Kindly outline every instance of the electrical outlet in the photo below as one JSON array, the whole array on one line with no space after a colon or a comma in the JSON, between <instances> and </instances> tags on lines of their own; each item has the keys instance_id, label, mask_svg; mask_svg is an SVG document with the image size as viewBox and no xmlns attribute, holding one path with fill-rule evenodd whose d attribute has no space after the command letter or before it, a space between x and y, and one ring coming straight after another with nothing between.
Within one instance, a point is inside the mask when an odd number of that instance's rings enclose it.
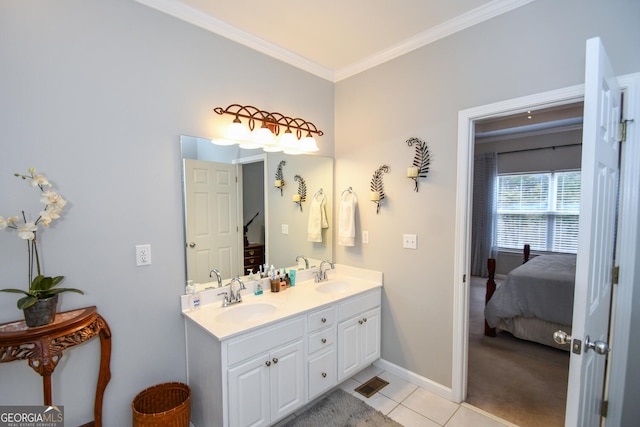
<instances>
[{"instance_id":1,"label":"electrical outlet","mask_svg":"<svg viewBox=\"0 0 640 427\"><path fill-rule=\"evenodd\" d=\"M151 264L151 255L150 244L144 245L136 245L136 266L142 266Z\"/></svg>"},{"instance_id":2,"label":"electrical outlet","mask_svg":"<svg viewBox=\"0 0 640 427\"><path fill-rule=\"evenodd\" d=\"M412 249L417 249L417 235L413 234L404 234L403 237L403 248Z\"/></svg>"},{"instance_id":3,"label":"electrical outlet","mask_svg":"<svg viewBox=\"0 0 640 427\"><path fill-rule=\"evenodd\" d=\"M369 242L369 232L363 230L362 233L362 243L364 244L368 244Z\"/></svg>"}]
</instances>

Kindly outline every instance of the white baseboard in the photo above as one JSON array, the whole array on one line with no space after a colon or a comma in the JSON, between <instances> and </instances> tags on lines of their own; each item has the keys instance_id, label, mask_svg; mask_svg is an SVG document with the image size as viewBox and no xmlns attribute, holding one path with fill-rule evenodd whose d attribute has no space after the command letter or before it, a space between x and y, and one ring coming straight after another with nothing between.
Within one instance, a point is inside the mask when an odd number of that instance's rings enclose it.
<instances>
[{"instance_id":1,"label":"white baseboard","mask_svg":"<svg viewBox=\"0 0 640 427\"><path fill-rule=\"evenodd\" d=\"M415 373L404 368L382 359L379 359L373 363L377 367L420 387L448 400L453 401L453 393L451 387L446 387L429 379Z\"/></svg>"}]
</instances>

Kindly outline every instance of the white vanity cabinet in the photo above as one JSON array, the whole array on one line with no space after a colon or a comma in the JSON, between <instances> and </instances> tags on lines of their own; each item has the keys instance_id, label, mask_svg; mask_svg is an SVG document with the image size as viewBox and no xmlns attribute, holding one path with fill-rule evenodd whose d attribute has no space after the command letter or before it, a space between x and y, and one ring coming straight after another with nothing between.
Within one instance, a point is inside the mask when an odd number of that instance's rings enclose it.
<instances>
[{"instance_id":1,"label":"white vanity cabinet","mask_svg":"<svg viewBox=\"0 0 640 427\"><path fill-rule=\"evenodd\" d=\"M336 355L336 305L319 310L308 315L308 338L307 342L308 346L307 354L308 372L308 400L313 399L337 384Z\"/></svg>"},{"instance_id":2,"label":"white vanity cabinet","mask_svg":"<svg viewBox=\"0 0 640 427\"><path fill-rule=\"evenodd\" d=\"M309 289L298 300L288 299L290 305L310 304L303 309L289 311L287 317L218 339L209 323L218 314L217 307L208 311L206 307L192 313L186 323L188 382L191 389L191 423L197 427L256 427L273 425L312 400L320 396L377 359L380 354L380 313L381 287L376 287L348 297L314 305L308 302L317 297L317 290L309 285Z\"/></svg>"},{"instance_id":3,"label":"white vanity cabinet","mask_svg":"<svg viewBox=\"0 0 640 427\"><path fill-rule=\"evenodd\" d=\"M228 366L229 425L241 427L250 426L257 427L270 425L275 421L289 414L306 402L304 370L305 355L304 350L304 317L289 322L232 340L228 344Z\"/></svg>"},{"instance_id":4,"label":"white vanity cabinet","mask_svg":"<svg viewBox=\"0 0 640 427\"><path fill-rule=\"evenodd\" d=\"M338 340L338 381L342 381L350 377L380 357L380 290L378 289L357 297L353 298L338 305L338 324L337 328Z\"/></svg>"}]
</instances>

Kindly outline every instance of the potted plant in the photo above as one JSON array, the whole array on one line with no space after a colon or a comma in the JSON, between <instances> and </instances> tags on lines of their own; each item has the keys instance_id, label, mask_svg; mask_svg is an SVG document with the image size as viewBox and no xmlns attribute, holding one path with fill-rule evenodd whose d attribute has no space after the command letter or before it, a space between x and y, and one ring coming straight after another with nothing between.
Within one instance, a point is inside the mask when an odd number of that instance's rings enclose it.
<instances>
[{"instance_id":1,"label":"potted plant","mask_svg":"<svg viewBox=\"0 0 640 427\"><path fill-rule=\"evenodd\" d=\"M17 308L22 310L28 327L42 326L52 322L56 314L58 295L63 292L74 292L84 294L81 290L70 288L61 288L57 287L65 276L46 277L42 274L37 243L37 234L40 226L48 227L53 220L59 219L63 208L67 203L65 199L57 193L49 189L52 185L43 174L38 174L34 168L30 168L28 175L15 174L15 176L30 181L30 186L39 188L41 192L40 202L46 205L35 221L28 219L26 214L22 210L22 218L15 216L4 218L0 216L0 230L5 229L17 231L18 237L26 241L28 258L28 280L29 286L27 291L13 288L1 289L0 292L18 293L25 295L17 301ZM37 274L34 278L34 267Z\"/></svg>"}]
</instances>

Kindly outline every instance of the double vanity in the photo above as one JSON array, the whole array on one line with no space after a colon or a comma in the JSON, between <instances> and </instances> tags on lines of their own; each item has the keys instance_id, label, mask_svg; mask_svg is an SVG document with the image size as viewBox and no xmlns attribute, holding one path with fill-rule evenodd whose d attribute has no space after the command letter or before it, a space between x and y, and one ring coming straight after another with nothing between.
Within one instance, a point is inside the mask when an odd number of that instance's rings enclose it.
<instances>
[{"instance_id":1,"label":"double vanity","mask_svg":"<svg viewBox=\"0 0 640 427\"><path fill-rule=\"evenodd\" d=\"M190 310L190 295L182 296L181 304L186 326L188 383L192 390L191 419L196 427L268 426L284 418L366 367L380 357L380 313L382 273L337 264L334 269L328 271L326 280L314 281L316 269L298 271L295 286L273 294L267 288L262 295L254 295L253 282L246 283L247 289L240 292L243 301L223 307L222 302L227 288L216 288L200 292L200 309Z\"/></svg>"}]
</instances>

